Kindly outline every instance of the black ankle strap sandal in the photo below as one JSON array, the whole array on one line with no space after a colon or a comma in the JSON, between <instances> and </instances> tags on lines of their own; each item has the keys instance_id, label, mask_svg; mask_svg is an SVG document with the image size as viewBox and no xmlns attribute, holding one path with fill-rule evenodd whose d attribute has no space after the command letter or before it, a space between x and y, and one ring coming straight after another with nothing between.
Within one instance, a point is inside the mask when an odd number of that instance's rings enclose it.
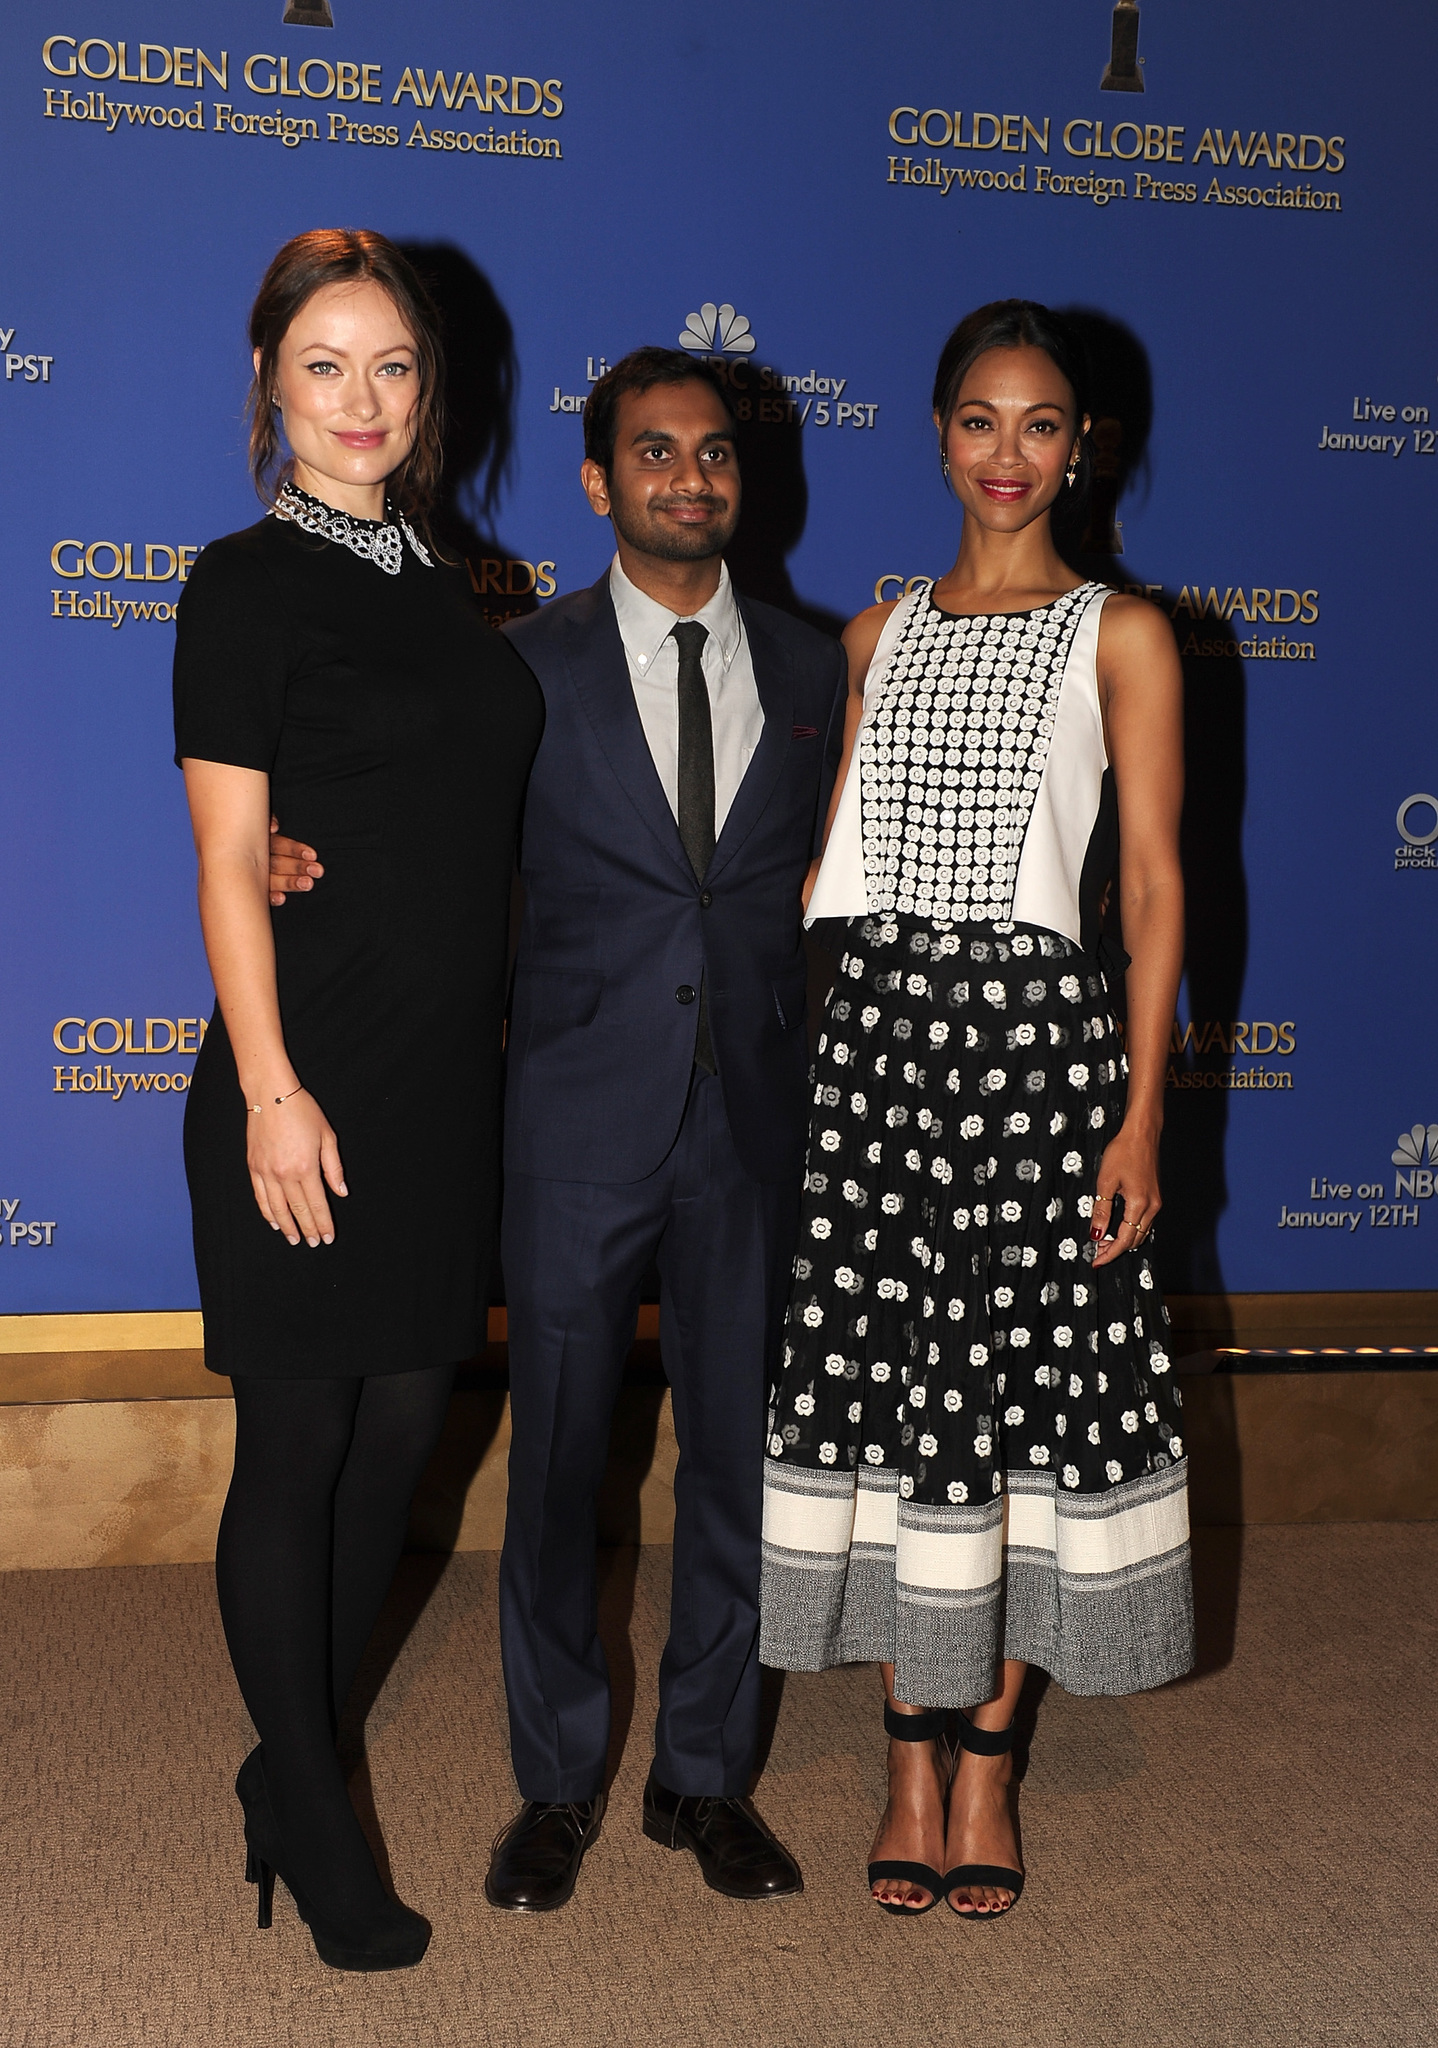
<instances>
[{"instance_id":1,"label":"black ankle strap sandal","mask_svg":"<svg viewBox=\"0 0 1438 2048\"><path fill-rule=\"evenodd\" d=\"M893 1738L903 1741L917 1741L943 1739L951 1734L955 1710L943 1709L907 1714L900 1713L886 1702L884 1709L884 1724L886 1733Z\"/></svg>"},{"instance_id":2,"label":"black ankle strap sandal","mask_svg":"<svg viewBox=\"0 0 1438 2048\"><path fill-rule=\"evenodd\" d=\"M935 1868L918 1862L882 1858L867 1865L869 1888L886 1878L898 1879L927 1890L930 1896L922 1907L875 1899L881 1910L893 1916L916 1918L933 1908L944 1894L944 1878ZM884 1710L884 1728L892 1738L907 1742L944 1740L951 1732L952 1711L945 1709L909 1714L900 1714L886 1702Z\"/></svg>"},{"instance_id":3,"label":"black ankle strap sandal","mask_svg":"<svg viewBox=\"0 0 1438 2048\"><path fill-rule=\"evenodd\" d=\"M941 1880L946 1899L957 1889L982 1886L1007 1890L1012 1894L1007 1904L984 1910L954 1906L955 1915L967 1923L983 1923L1005 1917L1019 1901L1024 1885L1024 1873L1007 1867L982 1864L962 1864L946 1872ZM977 1755L1000 1755L1012 1751L1014 1737L1013 1722L1003 1731L990 1731L978 1728L960 1711L956 1711L957 1739L961 1748Z\"/></svg>"},{"instance_id":4,"label":"black ankle strap sandal","mask_svg":"<svg viewBox=\"0 0 1438 2048\"><path fill-rule=\"evenodd\" d=\"M953 1718L957 1723L957 1739L962 1748L974 1754L995 1755L1007 1753L1012 1750L1014 1738L1014 1723L1002 1731L990 1731L979 1728L960 1710L954 1710Z\"/></svg>"}]
</instances>

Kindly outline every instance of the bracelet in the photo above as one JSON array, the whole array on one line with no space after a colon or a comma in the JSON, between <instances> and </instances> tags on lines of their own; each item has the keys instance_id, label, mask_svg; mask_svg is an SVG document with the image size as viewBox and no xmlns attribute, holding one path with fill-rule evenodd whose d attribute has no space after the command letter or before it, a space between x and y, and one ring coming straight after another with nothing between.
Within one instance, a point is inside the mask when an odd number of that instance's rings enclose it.
<instances>
[{"instance_id":1,"label":"bracelet","mask_svg":"<svg viewBox=\"0 0 1438 2048\"><path fill-rule=\"evenodd\" d=\"M274 1097L274 1105L279 1106L301 1092L305 1092L303 1083L294 1090L290 1091L286 1094ZM251 1114L261 1114L264 1105L257 1103L251 1106Z\"/></svg>"}]
</instances>

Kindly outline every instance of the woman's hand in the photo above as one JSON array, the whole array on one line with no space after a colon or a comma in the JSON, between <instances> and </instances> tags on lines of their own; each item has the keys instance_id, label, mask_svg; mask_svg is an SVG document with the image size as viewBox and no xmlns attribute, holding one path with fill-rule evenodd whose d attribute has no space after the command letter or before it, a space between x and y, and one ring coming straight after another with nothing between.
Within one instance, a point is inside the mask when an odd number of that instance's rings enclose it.
<instances>
[{"instance_id":1,"label":"woman's hand","mask_svg":"<svg viewBox=\"0 0 1438 2048\"><path fill-rule=\"evenodd\" d=\"M247 1161L258 1207L271 1227L284 1233L292 1245L298 1245L302 1236L311 1247L334 1242L334 1228L325 1192L326 1183L337 1197L347 1194L336 1136L315 1100L304 1090L279 1103L263 1101L259 1114L249 1111Z\"/></svg>"},{"instance_id":2,"label":"woman's hand","mask_svg":"<svg viewBox=\"0 0 1438 2048\"><path fill-rule=\"evenodd\" d=\"M266 1220L297 1246L302 1235L312 1247L335 1240L325 1184L339 1197L347 1193L335 1135L319 1107L303 1088L287 1056L278 999L272 925L267 905L270 844L275 831L266 773L186 756L183 764L199 862L200 913L208 960L235 1061L236 1079L248 1109L247 1162L257 1203Z\"/></svg>"},{"instance_id":3,"label":"woman's hand","mask_svg":"<svg viewBox=\"0 0 1438 2048\"><path fill-rule=\"evenodd\" d=\"M1099 1167L1089 1238L1097 1247L1092 1263L1095 1268L1112 1262L1144 1242L1161 1207L1158 1174L1158 1134L1129 1128L1125 1123L1106 1149ZM1114 1198L1122 1195L1124 1210L1122 1222L1111 1232L1110 1221Z\"/></svg>"}]
</instances>

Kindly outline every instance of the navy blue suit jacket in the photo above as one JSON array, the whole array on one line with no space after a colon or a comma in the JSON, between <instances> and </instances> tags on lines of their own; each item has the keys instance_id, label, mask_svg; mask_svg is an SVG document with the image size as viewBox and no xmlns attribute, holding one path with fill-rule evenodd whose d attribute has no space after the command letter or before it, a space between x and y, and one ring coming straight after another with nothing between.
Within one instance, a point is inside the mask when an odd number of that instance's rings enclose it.
<instances>
[{"instance_id":1,"label":"navy blue suit jacket","mask_svg":"<svg viewBox=\"0 0 1438 2048\"><path fill-rule=\"evenodd\" d=\"M722 828L707 875L696 882L644 735L606 577L591 588L558 599L504 629L543 687L547 721L526 797L520 863L525 895L508 1043L506 1163L510 1171L565 1181L628 1182L654 1172L672 1146L683 1114L694 1056L699 1005L676 997L707 979L710 1030L733 1138L745 1168L760 1181L777 1182L802 1171L807 1119L805 980L798 899L807 864L818 847L842 741L845 658L837 644L771 606L739 599L764 718L762 735Z\"/></svg>"}]
</instances>

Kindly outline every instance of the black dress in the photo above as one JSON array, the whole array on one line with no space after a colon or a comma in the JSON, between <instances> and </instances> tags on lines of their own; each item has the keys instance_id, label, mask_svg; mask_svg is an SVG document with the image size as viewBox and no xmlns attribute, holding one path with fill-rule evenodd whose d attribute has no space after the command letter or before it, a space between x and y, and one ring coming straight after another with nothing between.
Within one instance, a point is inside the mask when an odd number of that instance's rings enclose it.
<instances>
[{"instance_id":1,"label":"black dress","mask_svg":"<svg viewBox=\"0 0 1438 2048\"><path fill-rule=\"evenodd\" d=\"M260 1216L246 1166L247 1108L218 1006L196 1063L183 1133L209 1369L230 1375L339 1377L409 1371L466 1359L482 1345L498 1205L501 1057L511 873L522 796L544 717L539 688L520 659L477 610L466 570L402 547L398 572L272 516L203 550L180 603L174 675L176 754L267 772L280 830L317 848L325 876L272 914L282 1023L290 1061L336 1131L349 1195L333 1201L335 1244L293 1247Z\"/></svg>"}]
</instances>

